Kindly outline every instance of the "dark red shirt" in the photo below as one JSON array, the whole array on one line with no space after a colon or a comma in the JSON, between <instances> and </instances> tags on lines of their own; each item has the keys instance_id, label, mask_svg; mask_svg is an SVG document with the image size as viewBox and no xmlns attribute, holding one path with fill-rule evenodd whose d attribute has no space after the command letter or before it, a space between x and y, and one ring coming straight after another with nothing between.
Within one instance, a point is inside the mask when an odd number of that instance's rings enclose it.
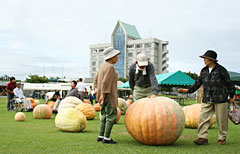
<instances>
[{"instance_id":1,"label":"dark red shirt","mask_svg":"<svg viewBox=\"0 0 240 154\"><path fill-rule=\"evenodd\" d=\"M10 91L14 92L13 91L16 87L16 82L12 83L13 82L9 82L7 85L6 89L9 90L9 91L8 92L7 90L8 94L13 94L13 93L9 93L9 92Z\"/></svg>"}]
</instances>

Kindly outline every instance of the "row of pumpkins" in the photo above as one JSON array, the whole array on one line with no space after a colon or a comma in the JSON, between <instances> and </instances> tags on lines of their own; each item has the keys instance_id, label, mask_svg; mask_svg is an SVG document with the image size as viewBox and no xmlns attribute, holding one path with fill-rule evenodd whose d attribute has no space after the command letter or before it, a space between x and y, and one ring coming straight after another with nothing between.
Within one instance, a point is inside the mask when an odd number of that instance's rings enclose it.
<instances>
[{"instance_id":1,"label":"row of pumpkins","mask_svg":"<svg viewBox=\"0 0 240 154\"><path fill-rule=\"evenodd\" d=\"M196 104L188 106L183 108L175 101L169 98L165 97L156 97L154 98L144 98L137 101L133 104L130 100L126 101L120 98L118 100L118 115L116 120L116 124L120 118L121 114L126 116L124 118L127 130L132 137L138 141L144 144L153 145L167 145L171 144L177 140L181 135L184 128L198 128L198 124L200 119L201 104ZM81 131L85 129L87 125L87 120L94 119L96 115L96 111L100 111L100 105L96 104L93 106L87 103L84 103L79 99L75 97L68 97L63 99L59 106L59 111L55 119L55 123L56 127L62 131L75 132ZM52 111L49 105L42 104L35 107L33 113L34 118L39 119L46 119L51 117ZM213 123L213 116L210 121L210 128Z\"/></svg>"}]
</instances>

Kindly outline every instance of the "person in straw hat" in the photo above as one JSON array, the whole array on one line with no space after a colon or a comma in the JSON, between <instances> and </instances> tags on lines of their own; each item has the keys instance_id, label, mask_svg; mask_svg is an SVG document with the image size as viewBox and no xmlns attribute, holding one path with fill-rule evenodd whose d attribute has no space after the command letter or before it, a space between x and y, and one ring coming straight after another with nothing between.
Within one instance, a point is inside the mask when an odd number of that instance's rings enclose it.
<instances>
[{"instance_id":1,"label":"person in straw hat","mask_svg":"<svg viewBox=\"0 0 240 154\"><path fill-rule=\"evenodd\" d=\"M210 125L210 119L213 115L216 111L216 118L219 130L219 132L217 144L222 145L226 144L226 139L228 131L228 97L230 98L229 100L234 106L234 102L233 98L235 94L235 88L233 84L230 79L229 75L227 71L224 67L217 63L218 62L217 57L217 53L212 50L208 50L205 54L200 57L204 59L205 67L201 71L200 75L194 84L190 88L186 89L178 89L179 92L190 93L195 92L202 84L203 86L204 96L202 102L202 106L200 116L200 120L198 130L198 139L193 142L198 145L203 145L208 144L208 129Z\"/></svg>"},{"instance_id":2,"label":"person in straw hat","mask_svg":"<svg viewBox=\"0 0 240 154\"><path fill-rule=\"evenodd\" d=\"M129 75L129 83L130 87L133 92L133 97L134 101L145 97L149 97L153 95L157 95L159 91L158 88L158 83L156 78L155 73L154 65L150 62L149 63L148 58L145 53L141 53L137 55L136 62L130 66Z\"/></svg>"},{"instance_id":3,"label":"person in straw hat","mask_svg":"<svg viewBox=\"0 0 240 154\"><path fill-rule=\"evenodd\" d=\"M96 100L100 103L101 107L101 117L99 135L97 139L98 142L102 141L102 143L113 144L117 143L117 142L111 139L110 136L113 125L117 117L118 97L117 91L117 87L118 75L114 68L113 64L117 63L118 59L118 55L120 54L120 51L116 50L112 47L110 47L103 51L105 61L101 66L94 80L94 88L96 92Z\"/></svg>"}]
</instances>

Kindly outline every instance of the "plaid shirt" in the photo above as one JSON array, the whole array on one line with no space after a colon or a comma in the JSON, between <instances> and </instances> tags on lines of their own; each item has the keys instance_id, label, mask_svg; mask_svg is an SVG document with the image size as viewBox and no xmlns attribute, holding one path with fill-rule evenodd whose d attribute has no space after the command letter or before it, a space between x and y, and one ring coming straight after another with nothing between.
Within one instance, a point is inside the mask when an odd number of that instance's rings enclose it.
<instances>
[{"instance_id":1,"label":"plaid shirt","mask_svg":"<svg viewBox=\"0 0 240 154\"><path fill-rule=\"evenodd\" d=\"M212 70L210 74L209 71L209 67L207 67L207 66L202 69L199 77L196 81L188 90L189 90L188 93L192 93L195 92L203 83L203 89L204 93L203 102L205 103L209 102L218 103L223 103L228 101L228 96L230 96L230 98L233 98L235 94L235 88L233 84L230 79L229 75L226 69L222 66L218 64L216 64L216 65Z\"/></svg>"}]
</instances>

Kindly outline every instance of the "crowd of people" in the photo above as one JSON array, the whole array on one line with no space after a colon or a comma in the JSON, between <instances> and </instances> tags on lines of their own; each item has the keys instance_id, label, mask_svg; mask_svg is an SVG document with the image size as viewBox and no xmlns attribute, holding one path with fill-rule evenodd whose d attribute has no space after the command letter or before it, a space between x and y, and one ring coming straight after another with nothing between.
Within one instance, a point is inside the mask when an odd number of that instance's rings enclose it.
<instances>
[{"instance_id":1,"label":"crowd of people","mask_svg":"<svg viewBox=\"0 0 240 154\"><path fill-rule=\"evenodd\" d=\"M200 75L194 84L187 89L179 89L179 92L188 93L194 93L202 84L204 89L204 94L202 106L198 131L198 139L194 141L195 144L200 145L208 144L208 130L211 116L216 112L216 118L219 129L219 134L217 143L220 145L226 144L226 139L228 132L228 101L234 106L233 98L235 94L235 88L229 77L227 70L218 63L216 51L208 50L200 57L204 59L205 66L201 71ZM100 123L99 134L96 141L99 142L110 144L118 143L109 137L117 116L118 98L117 87L118 75L113 65L117 63L118 56L122 53L111 46L103 51L105 61L101 66L94 80L94 88L90 87L91 91L88 95L92 105L94 97L98 101L101 106L101 115L102 117ZM154 66L148 59L147 54L141 53L137 55L136 61L131 66L129 72L129 82L131 90L133 94L134 101L147 97L157 96L159 92L157 80L155 75ZM80 78L77 82L72 80L71 86L72 88L68 92L66 97L71 96L79 97L83 101L84 97L87 93L86 87ZM7 86L8 98L7 110L11 110L10 101L14 96L15 92L21 99L25 99L22 92L19 88L15 90L17 86L15 82L15 78L12 78ZM58 106L61 101L60 95L56 92L52 97L47 99L46 103L50 100L56 101L53 111L56 114ZM29 108L31 108L28 102L24 101Z\"/></svg>"},{"instance_id":2,"label":"crowd of people","mask_svg":"<svg viewBox=\"0 0 240 154\"><path fill-rule=\"evenodd\" d=\"M7 108L8 111L14 111L14 106L15 108L16 104L22 104L21 106L22 110L31 111L33 111L32 102L31 104L30 100L25 97L22 89L21 88L21 83L16 81L15 77L11 77L10 80L10 82L8 83L6 88L8 93L8 97ZM88 97L91 103L92 105L95 98L94 92L91 86L90 85L90 90L88 93L85 85L82 81L82 78L79 78L78 82L74 80L71 83L71 88L67 93L66 97L72 96L77 97L83 101L84 101L84 98ZM46 99L45 104L48 104L49 101L53 101L55 102L52 113L58 113L58 107L62 99L62 98L60 95L59 91L56 91Z\"/></svg>"}]
</instances>

